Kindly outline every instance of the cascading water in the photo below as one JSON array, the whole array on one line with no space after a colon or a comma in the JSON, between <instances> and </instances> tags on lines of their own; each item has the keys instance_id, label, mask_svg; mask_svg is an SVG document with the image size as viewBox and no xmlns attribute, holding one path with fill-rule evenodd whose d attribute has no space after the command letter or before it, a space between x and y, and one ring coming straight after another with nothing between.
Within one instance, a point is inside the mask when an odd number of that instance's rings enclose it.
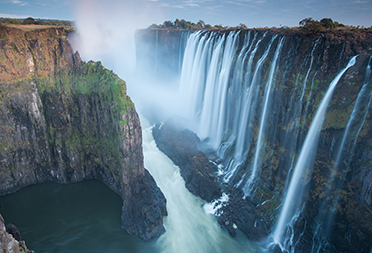
<instances>
[{"instance_id":1,"label":"cascading water","mask_svg":"<svg viewBox=\"0 0 372 253\"><path fill-rule=\"evenodd\" d=\"M228 36L198 32L191 35L186 48L180 87L181 93L184 97L189 111L185 115L193 122L197 122L196 126L190 126L198 135L201 139L206 140L215 151L222 157L234 146L233 151L234 155L225 171L225 181L231 180L235 175L239 167L245 160L251 144L254 139L253 130L247 127L256 121L255 112L260 107L260 103L264 103L264 107L261 118L262 123L259 132L258 145L262 146L266 119L268 111L267 109L277 62L284 39L282 38L277 42L275 54L272 59L268 59L272 44L276 41L276 35L272 36L262 55L254 65L254 58L259 47L266 34L259 36L256 32L250 42L250 35L244 39L245 44L239 52L238 59L234 61L238 48L236 44L240 33L231 32ZM257 147L254 162L252 166L253 170L249 182L239 183L248 186L254 178L259 165L261 149ZM262 85L262 71L264 63L269 60L273 60L270 69L269 80L266 80L268 88ZM261 98L260 92L264 92L264 98Z\"/></svg>"},{"instance_id":2,"label":"cascading water","mask_svg":"<svg viewBox=\"0 0 372 253\"><path fill-rule=\"evenodd\" d=\"M283 238L285 231L290 219L301 207L301 203L295 204L296 199L295 194L298 198L304 188L301 185L303 174L307 172L307 168L311 168L312 166L315 153L321 128L323 123L326 110L335 88L338 82L347 69L354 65L356 61L356 56L354 56L347 65L336 77L331 83L328 90L323 99L319 107L308 132L295 167L291 180L279 218L276 228L273 234L273 239L275 243L280 245L283 248L288 249L291 245L285 245L291 241L287 239L292 235L287 235L287 237Z\"/></svg>"},{"instance_id":3,"label":"cascading water","mask_svg":"<svg viewBox=\"0 0 372 253\"><path fill-rule=\"evenodd\" d=\"M277 47L271 67L268 81L266 85L264 97L263 108L261 116L260 127L258 134L258 138L256 148L253 165L252 173L246 184L243 189L246 196L251 192L250 186L255 179L260 160L261 160L264 155L265 147L263 141L263 136L265 132L266 122L268 111L268 106L271 92L271 88L273 84L274 80L274 74L276 71L276 64L284 42L284 36L280 41Z\"/></svg>"},{"instance_id":4,"label":"cascading water","mask_svg":"<svg viewBox=\"0 0 372 253\"><path fill-rule=\"evenodd\" d=\"M332 225L334 218L340 195L341 195L340 191L341 187L345 180L346 175L359 134L365 122L372 98L372 88L370 83L371 71L371 61L372 57L370 57L367 67L363 85L357 97L354 107L347 124L338 150L336 156L332 171L325 190L325 196L329 196L333 192L334 198L330 200L325 198L322 203L319 212L317 220L317 230L313 238L313 247L312 252L319 252L326 241L332 229Z\"/></svg>"},{"instance_id":5,"label":"cascading water","mask_svg":"<svg viewBox=\"0 0 372 253\"><path fill-rule=\"evenodd\" d=\"M239 102L230 110L234 111L233 116L234 120L232 140L228 144L230 147L236 138L235 150L233 158L225 171L225 180L228 181L233 178L237 170L245 159L250 147L250 143L245 140L251 138L251 131L247 131L246 127L251 121L252 117L249 117L252 109L251 105L253 90L251 83L252 63L259 46L263 38L261 38L256 42L257 33L253 39L253 40L242 61L239 61L236 67L242 69L242 74L245 70L246 74L240 79L235 79L233 85L234 91L235 96ZM244 69L246 59L249 55L248 61L246 69Z\"/></svg>"},{"instance_id":6,"label":"cascading water","mask_svg":"<svg viewBox=\"0 0 372 253\"><path fill-rule=\"evenodd\" d=\"M203 200L194 196L186 189L184 181L180 175L179 168L173 164L169 158L159 151L152 136L152 131L146 120L142 116L141 121L143 132L143 138L144 160L145 166L154 178L164 194L167 200L167 205L168 215L165 219L164 224L167 232L158 239L157 244L160 252L248 252L257 252L257 248L252 245L243 238L238 239L233 239L224 231L220 227L215 217L211 214L206 213L203 209Z\"/></svg>"},{"instance_id":7,"label":"cascading water","mask_svg":"<svg viewBox=\"0 0 372 253\"><path fill-rule=\"evenodd\" d=\"M224 132L225 118L226 96L228 81L236 48L235 45L240 33L230 33L227 37L226 35L218 36L209 35L202 32L198 32L191 35L185 50L185 55L181 77L180 92L185 98L185 107L189 109L186 113L188 118L192 118L194 122L198 122L195 126L191 126L198 134L203 139L209 139L210 145L216 150L219 146ZM217 97L221 99L213 99Z\"/></svg>"},{"instance_id":8,"label":"cascading water","mask_svg":"<svg viewBox=\"0 0 372 253\"><path fill-rule=\"evenodd\" d=\"M304 97L305 97L306 88L308 87L307 82L311 72L314 66L315 51L320 43L321 39L322 38L318 38L314 43L311 52L309 56L310 60L309 66L307 70L306 75L302 82L302 86L299 86L299 90L295 89L291 97L291 107L294 110L293 115L290 115L290 119L292 119L296 122L293 127L294 135L293 133L294 138L286 138L285 142L281 145L287 147L290 153L295 153L297 148L297 139L302 139L302 134L304 126L304 122L301 122L301 118L307 118L305 117L301 117L302 115L307 116L308 114L308 108L310 104L311 98L310 100L313 90L313 80L308 96L308 100L306 106L305 112L302 111ZM287 189L290 182L290 177L294 165L295 159L295 155L292 155L292 157L287 165L289 167L289 171L287 176L286 181L285 189ZM300 98L296 101L296 94L297 96L300 91ZM315 78L316 74L315 72L313 79ZM308 62L308 58L305 62L306 63ZM295 82L298 83L298 78Z\"/></svg>"}]
</instances>

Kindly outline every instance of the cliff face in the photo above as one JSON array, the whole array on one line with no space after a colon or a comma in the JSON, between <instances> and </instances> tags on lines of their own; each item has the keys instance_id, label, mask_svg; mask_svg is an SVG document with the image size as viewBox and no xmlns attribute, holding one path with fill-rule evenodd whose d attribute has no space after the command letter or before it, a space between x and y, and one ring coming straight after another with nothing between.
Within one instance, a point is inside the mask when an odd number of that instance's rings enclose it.
<instances>
[{"instance_id":1,"label":"cliff face","mask_svg":"<svg viewBox=\"0 0 372 253\"><path fill-rule=\"evenodd\" d=\"M194 48L190 55L185 55L190 72L181 73L187 80L181 80L189 89L182 87L185 97L188 90L200 92L191 92L188 107L196 109L190 113L194 118L188 119L201 127L193 130L214 145L215 151L221 156L224 173L221 179L225 180L230 200L220 211L219 222L234 234L233 224L237 225L251 240L262 241L274 233L306 136L322 101L332 82L353 56L358 55L355 65L347 70L337 84L326 112L319 136L314 149L307 156L312 157L298 180L299 187L294 197L292 220L282 236L282 247L289 251L314 252L321 251L368 252L372 244L371 165L372 158L371 97L372 83L370 74L372 47L372 31L364 29L339 30L327 31L321 34L306 34L300 31L280 29L274 30L257 29L238 31L204 31L190 40L189 48ZM158 43L163 42L164 54L183 40L183 36L167 35L171 32L143 30L137 33L138 46L152 36L157 36ZM215 72L210 72L212 55L220 58ZM219 91L208 89L208 76L215 77L213 87ZM213 104L218 105L204 114L213 116L201 119L205 108L211 109ZM155 58L160 62L167 57L158 52ZM176 55L183 58L178 49L171 53L170 59ZM272 82L271 88L267 93L267 86ZM225 79L227 85L219 86ZM193 68L193 61L199 68ZM212 142L220 137L219 142ZM253 174L253 167L258 168ZM136 50L141 54L142 48ZM197 69L206 70L199 73Z\"/></svg>"},{"instance_id":2,"label":"cliff face","mask_svg":"<svg viewBox=\"0 0 372 253\"><path fill-rule=\"evenodd\" d=\"M9 194L29 185L47 182L72 183L95 178L101 180L123 198L122 226L128 233L138 235L145 241L160 235L165 231L161 221L166 213L165 204L166 200L150 174L144 168L143 161L141 127L138 116L130 99L126 94L125 82L97 62L82 62L78 54L73 52L67 38L68 33L61 29L38 30L27 32L0 26L0 83L1 87L0 102L0 137L2 141L0 151L0 195Z\"/></svg>"}]
</instances>

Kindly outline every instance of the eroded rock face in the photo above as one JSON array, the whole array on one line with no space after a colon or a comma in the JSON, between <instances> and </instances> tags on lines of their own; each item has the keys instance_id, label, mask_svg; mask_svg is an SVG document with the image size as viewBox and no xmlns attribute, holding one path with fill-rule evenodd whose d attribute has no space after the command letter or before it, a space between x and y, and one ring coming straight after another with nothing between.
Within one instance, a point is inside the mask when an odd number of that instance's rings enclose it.
<instances>
[{"instance_id":1,"label":"eroded rock face","mask_svg":"<svg viewBox=\"0 0 372 253\"><path fill-rule=\"evenodd\" d=\"M48 182L72 183L95 178L101 180L123 198L123 229L132 234L138 235L145 241L161 235L165 231L162 224L163 216L167 214L165 207L165 198L148 172L144 169L142 147L142 132L139 119L132 102L126 94L125 82L98 62L82 62L78 54L73 52L67 38L68 33L62 29L51 29L26 32L15 29L1 27L0 54L0 84L1 88L0 101L0 137L2 141L0 152L0 195L9 194L29 185ZM134 208L127 208L130 204ZM147 213L151 209L151 216Z\"/></svg>"}]
</instances>

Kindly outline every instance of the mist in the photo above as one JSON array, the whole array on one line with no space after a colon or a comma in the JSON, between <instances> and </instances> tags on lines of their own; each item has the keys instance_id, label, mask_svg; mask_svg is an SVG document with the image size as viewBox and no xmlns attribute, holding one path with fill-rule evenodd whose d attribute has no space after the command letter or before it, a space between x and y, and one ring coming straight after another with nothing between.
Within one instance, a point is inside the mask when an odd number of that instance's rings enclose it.
<instances>
[{"instance_id":1,"label":"mist","mask_svg":"<svg viewBox=\"0 0 372 253\"><path fill-rule=\"evenodd\" d=\"M74 50L77 50L84 61L101 61L106 68L112 70L122 78L127 84L128 95L133 99L136 107L142 114L152 122L155 120L164 119L176 112L177 96L178 80L158 81L154 76L153 70L142 68L144 67L136 67L136 58L135 31L138 29L144 29L159 20L163 20L162 10L151 1L137 0L122 1L116 0L109 0L104 2L99 0L78 0L75 6L75 16L77 32L70 40ZM170 86L169 82L175 83Z\"/></svg>"}]
</instances>

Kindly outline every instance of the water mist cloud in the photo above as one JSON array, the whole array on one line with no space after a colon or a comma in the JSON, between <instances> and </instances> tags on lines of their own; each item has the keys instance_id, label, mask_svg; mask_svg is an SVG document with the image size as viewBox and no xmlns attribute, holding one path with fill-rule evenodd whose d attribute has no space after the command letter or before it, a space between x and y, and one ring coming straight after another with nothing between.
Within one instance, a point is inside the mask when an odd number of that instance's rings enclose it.
<instances>
[{"instance_id":1,"label":"water mist cloud","mask_svg":"<svg viewBox=\"0 0 372 253\"><path fill-rule=\"evenodd\" d=\"M116 0L110 0L106 1L98 0L80 0L76 2L75 10L77 33L71 40L74 49L78 51L83 60L87 61L92 60L97 61L101 61L106 68L111 69L127 82L127 89L128 93L134 101L137 109L144 114L149 115L153 118L163 118L171 113L164 113L170 108L174 108L177 92L174 85L172 89L156 82L151 69L136 67L135 30L146 28L151 24L159 20L163 20L162 11L158 6L156 1L140 0L128 0L124 1ZM162 115L158 117L155 117L155 114Z\"/></svg>"},{"instance_id":2,"label":"water mist cloud","mask_svg":"<svg viewBox=\"0 0 372 253\"><path fill-rule=\"evenodd\" d=\"M78 0L75 5L74 11L75 13L76 25L78 32L76 36L71 39L74 49L78 50L83 60L90 60L101 61L108 69L113 69L123 78L131 74L135 65L135 56L134 33L137 28L145 28L151 24L151 20L161 15L161 11L160 13L151 2L142 0L128 0L124 1L114 0L109 0L105 1L99 0Z\"/></svg>"}]
</instances>

